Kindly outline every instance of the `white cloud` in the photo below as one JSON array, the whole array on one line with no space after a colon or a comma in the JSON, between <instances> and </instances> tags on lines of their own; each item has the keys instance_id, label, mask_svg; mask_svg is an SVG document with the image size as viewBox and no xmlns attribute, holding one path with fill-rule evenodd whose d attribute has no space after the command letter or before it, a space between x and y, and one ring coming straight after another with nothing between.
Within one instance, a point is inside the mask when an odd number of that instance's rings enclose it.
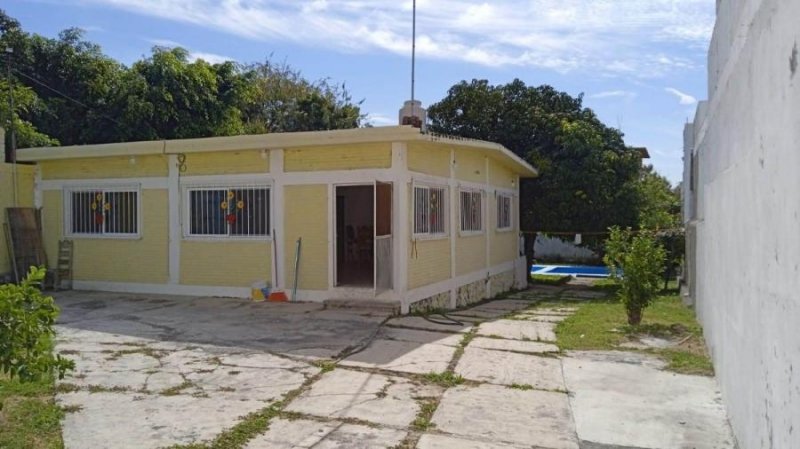
<instances>
[{"instance_id":1,"label":"white cloud","mask_svg":"<svg viewBox=\"0 0 800 449\"><path fill-rule=\"evenodd\" d=\"M385 114L375 113L369 113L367 117L367 122L368 122L375 126L384 126L397 125L399 120L395 117L391 117Z\"/></svg>"},{"instance_id":2,"label":"white cloud","mask_svg":"<svg viewBox=\"0 0 800 449\"><path fill-rule=\"evenodd\" d=\"M612 98L620 98L633 99L638 95L634 92L622 90L613 90L611 91L605 91L596 93L589 96L589 98L597 99Z\"/></svg>"},{"instance_id":3,"label":"white cloud","mask_svg":"<svg viewBox=\"0 0 800 449\"><path fill-rule=\"evenodd\" d=\"M190 51L189 56L189 60L194 60L201 59L211 64L218 64L223 63L229 61L235 61L235 59L227 56L215 54L214 53Z\"/></svg>"},{"instance_id":4,"label":"white cloud","mask_svg":"<svg viewBox=\"0 0 800 449\"><path fill-rule=\"evenodd\" d=\"M235 59L228 56L207 52L195 51L180 43L172 40L156 38L148 38L147 41L157 46L171 48L180 47L186 49L189 53L188 57L190 61L201 59L212 64L216 64L231 61L235 61Z\"/></svg>"},{"instance_id":5,"label":"white cloud","mask_svg":"<svg viewBox=\"0 0 800 449\"><path fill-rule=\"evenodd\" d=\"M674 95L678 98L680 105L693 105L697 103L697 99L693 96L685 93L675 88L669 87L664 89L665 91Z\"/></svg>"},{"instance_id":6,"label":"white cloud","mask_svg":"<svg viewBox=\"0 0 800 449\"><path fill-rule=\"evenodd\" d=\"M714 4L707 0L516 0L418 0L417 18L418 56L430 58L463 61L488 66L515 66L544 68L564 73L578 70L606 75L622 74L637 77L658 77L674 71L701 66L714 19ZM307 0L83 0L132 12L196 25L259 41L282 40L304 45L348 52L382 51L403 55L410 55L411 23L411 0L391 1L357 0Z\"/></svg>"}]
</instances>

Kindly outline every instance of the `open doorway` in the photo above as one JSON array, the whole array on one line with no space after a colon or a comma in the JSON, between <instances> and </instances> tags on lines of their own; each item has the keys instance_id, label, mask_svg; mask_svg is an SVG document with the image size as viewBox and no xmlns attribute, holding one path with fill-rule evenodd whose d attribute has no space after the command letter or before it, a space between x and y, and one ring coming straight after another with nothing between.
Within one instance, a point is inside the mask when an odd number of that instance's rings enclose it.
<instances>
[{"instance_id":1,"label":"open doorway","mask_svg":"<svg viewBox=\"0 0 800 449\"><path fill-rule=\"evenodd\" d=\"M374 185L357 185L355 186L336 186L336 286L374 287Z\"/></svg>"}]
</instances>

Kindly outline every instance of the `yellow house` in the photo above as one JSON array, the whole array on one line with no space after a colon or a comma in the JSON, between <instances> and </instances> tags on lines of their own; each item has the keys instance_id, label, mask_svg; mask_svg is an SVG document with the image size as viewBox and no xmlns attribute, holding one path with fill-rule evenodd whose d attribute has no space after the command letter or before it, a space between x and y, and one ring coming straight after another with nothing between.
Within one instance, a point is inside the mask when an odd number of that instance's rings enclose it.
<instances>
[{"instance_id":1,"label":"yellow house","mask_svg":"<svg viewBox=\"0 0 800 449\"><path fill-rule=\"evenodd\" d=\"M81 289L151 293L248 297L254 283L265 282L290 294L297 282L296 301L343 299L384 301L399 305L403 313L426 308L452 308L480 300L528 283L525 262L520 255L518 221L520 178L537 176L535 169L499 144L425 133L408 126L357 129L28 149L18 151L18 160L36 162L34 203L42 209L45 245L50 258L55 256L59 239L74 240L74 288Z\"/></svg>"}]
</instances>

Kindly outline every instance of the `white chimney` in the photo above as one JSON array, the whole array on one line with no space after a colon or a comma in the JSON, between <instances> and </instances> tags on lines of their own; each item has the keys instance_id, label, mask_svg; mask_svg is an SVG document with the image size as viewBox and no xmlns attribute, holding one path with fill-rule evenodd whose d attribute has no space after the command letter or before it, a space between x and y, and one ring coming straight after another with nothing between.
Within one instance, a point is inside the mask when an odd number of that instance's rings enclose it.
<instances>
[{"instance_id":1,"label":"white chimney","mask_svg":"<svg viewBox=\"0 0 800 449\"><path fill-rule=\"evenodd\" d=\"M425 108L423 108L420 100L409 100L404 102L403 106L399 112L399 125L411 125L421 129L421 130L425 131L426 127L427 112Z\"/></svg>"}]
</instances>

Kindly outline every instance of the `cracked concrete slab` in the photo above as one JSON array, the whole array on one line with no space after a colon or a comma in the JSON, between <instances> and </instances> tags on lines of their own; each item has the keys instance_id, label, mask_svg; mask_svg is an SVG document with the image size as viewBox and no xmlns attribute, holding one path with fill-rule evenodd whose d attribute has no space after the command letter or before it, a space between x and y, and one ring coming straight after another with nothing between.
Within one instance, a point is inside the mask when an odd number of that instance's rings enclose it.
<instances>
[{"instance_id":1,"label":"cracked concrete slab","mask_svg":"<svg viewBox=\"0 0 800 449\"><path fill-rule=\"evenodd\" d=\"M268 406L260 401L227 400L220 398L201 398L183 395L173 396L142 395L115 393L91 393L83 391L58 395L58 403L63 406L81 407L78 411L67 413L64 418L62 430L65 448L97 448L142 449L157 448L179 444L187 444L212 439L219 433L235 424L241 416Z\"/></svg>"},{"instance_id":2,"label":"cracked concrete slab","mask_svg":"<svg viewBox=\"0 0 800 449\"><path fill-rule=\"evenodd\" d=\"M470 341L469 348L476 348L500 350L536 354L558 352L559 348L553 344L534 341L513 340L497 338L490 338L477 336Z\"/></svg>"},{"instance_id":3,"label":"cracked concrete slab","mask_svg":"<svg viewBox=\"0 0 800 449\"><path fill-rule=\"evenodd\" d=\"M529 313L522 313L514 316L513 318L522 320L531 321L545 322L552 323L558 323L568 318L568 316L546 315L537 314Z\"/></svg>"},{"instance_id":4,"label":"cracked concrete slab","mask_svg":"<svg viewBox=\"0 0 800 449\"><path fill-rule=\"evenodd\" d=\"M487 309L471 308L449 313L448 315L452 316L458 319L467 318L494 319L504 316L508 313L507 311L492 309Z\"/></svg>"},{"instance_id":5,"label":"cracked concrete slab","mask_svg":"<svg viewBox=\"0 0 800 449\"><path fill-rule=\"evenodd\" d=\"M508 313L531 307L531 301L512 299L504 299L502 300L497 300L484 303L472 308L472 310L493 311L499 311Z\"/></svg>"},{"instance_id":6,"label":"cracked concrete slab","mask_svg":"<svg viewBox=\"0 0 800 449\"><path fill-rule=\"evenodd\" d=\"M343 369L339 368L325 374L306 391L290 403L286 410L324 418L348 418L400 428L407 427L415 419L420 407L415 398L436 396L440 390L435 387L417 385L405 378Z\"/></svg>"},{"instance_id":7,"label":"cracked concrete slab","mask_svg":"<svg viewBox=\"0 0 800 449\"><path fill-rule=\"evenodd\" d=\"M417 449L522 449L530 447L530 446L499 443L495 441L467 439L444 435L432 434L425 434L421 436L417 445Z\"/></svg>"},{"instance_id":8,"label":"cracked concrete slab","mask_svg":"<svg viewBox=\"0 0 800 449\"><path fill-rule=\"evenodd\" d=\"M425 344L430 343L448 346L458 346L464 335L439 332L399 328L382 328L378 335L379 339L421 343Z\"/></svg>"},{"instance_id":9,"label":"cracked concrete slab","mask_svg":"<svg viewBox=\"0 0 800 449\"><path fill-rule=\"evenodd\" d=\"M456 350L456 347L430 343L424 344L414 342L387 340L375 340L368 348L363 351L350 356L340 362L343 366L350 366L381 369L409 373L423 374L431 372L441 372L446 370Z\"/></svg>"},{"instance_id":10,"label":"cracked concrete slab","mask_svg":"<svg viewBox=\"0 0 800 449\"><path fill-rule=\"evenodd\" d=\"M441 324L430 321L418 316L406 316L404 317L394 318L387 322L387 326L402 327L455 333L464 333L469 331L473 327L472 324L466 323L464 325L452 324Z\"/></svg>"},{"instance_id":11,"label":"cracked concrete slab","mask_svg":"<svg viewBox=\"0 0 800 449\"><path fill-rule=\"evenodd\" d=\"M432 419L437 429L467 439L485 439L501 443L560 449L578 449L578 444L566 394L533 390L524 391L493 385L482 385L475 387L461 385L446 391Z\"/></svg>"},{"instance_id":12,"label":"cracked concrete slab","mask_svg":"<svg viewBox=\"0 0 800 449\"><path fill-rule=\"evenodd\" d=\"M547 341L556 342L556 337L554 332L555 324L542 322L519 320L499 320L481 323L479 326L477 334L487 336L497 336L502 338L522 340Z\"/></svg>"},{"instance_id":13,"label":"cracked concrete slab","mask_svg":"<svg viewBox=\"0 0 800 449\"><path fill-rule=\"evenodd\" d=\"M538 389L566 391L562 373L560 360L553 357L539 357L527 354L476 348L470 347L466 348L456 367L455 372L470 380L508 386L515 385L527 385Z\"/></svg>"},{"instance_id":14,"label":"cracked concrete slab","mask_svg":"<svg viewBox=\"0 0 800 449\"><path fill-rule=\"evenodd\" d=\"M407 432L400 430L384 428L378 428L335 421L322 422L303 419L292 420L278 419L271 422L268 431L252 440L246 445L244 449L288 449L299 448L334 449L343 447L358 449L374 449L394 447L401 443Z\"/></svg>"},{"instance_id":15,"label":"cracked concrete slab","mask_svg":"<svg viewBox=\"0 0 800 449\"><path fill-rule=\"evenodd\" d=\"M660 449L689 447L699 449L718 449L734 447L721 397L713 378L678 374L662 371L636 353L626 357L618 353L603 358L596 354L584 358L578 353L571 353L571 357L564 358L564 372L572 403L578 435L583 440L608 445L642 447Z\"/></svg>"}]
</instances>

